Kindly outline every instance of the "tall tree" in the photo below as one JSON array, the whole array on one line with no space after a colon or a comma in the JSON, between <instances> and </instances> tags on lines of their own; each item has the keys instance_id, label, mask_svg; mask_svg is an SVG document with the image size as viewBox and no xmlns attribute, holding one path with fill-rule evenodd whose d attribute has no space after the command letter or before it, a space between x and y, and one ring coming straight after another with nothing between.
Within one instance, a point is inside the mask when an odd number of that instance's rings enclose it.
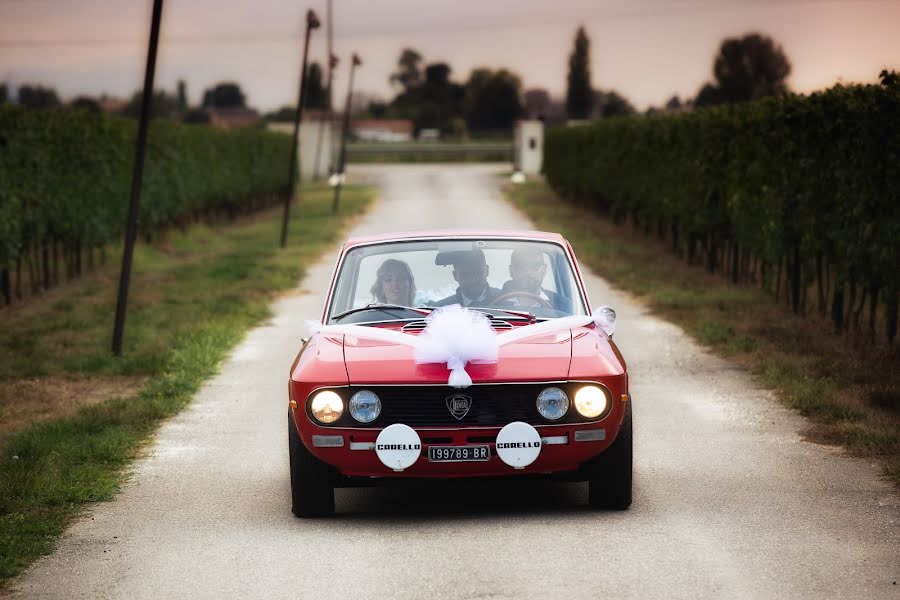
<instances>
[{"instance_id":1,"label":"tall tree","mask_svg":"<svg viewBox=\"0 0 900 600\"><path fill-rule=\"evenodd\" d=\"M588 118L591 114L593 106L593 94L591 85L590 64L590 41L582 25L576 33L573 51L569 59L569 68L567 81L566 110L568 117L574 119L581 119Z\"/></svg>"},{"instance_id":2,"label":"tall tree","mask_svg":"<svg viewBox=\"0 0 900 600\"><path fill-rule=\"evenodd\" d=\"M604 118L619 116L625 116L633 114L637 111L627 98L613 90L607 91L602 91L598 90L595 95L595 107L594 114L599 117Z\"/></svg>"},{"instance_id":3,"label":"tall tree","mask_svg":"<svg viewBox=\"0 0 900 600\"><path fill-rule=\"evenodd\" d=\"M397 70L389 76L391 84L398 87L398 93L391 102L391 112L399 117L417 120L420 112L420 93L423 82L423 73L421 68L422 58L421 54L412 48L406 48L401 52L397 65Z\"/></svg>"},{"instance_id":4,"label":"tall tree","mask_svg":"<svg viewBox=\"0 0 900 600\"><path fill-rule=\"evenodd\" d=\"M222 82L209 89L204 92L203 101L203 107L208 108L246 108L246 102L245 96L238 84L231 82Z\"/></svg>"},{"instance_id":5,"label":"tall tree","mask_svg":"<svg viewBox=\"0 0 900 600\"><path fill-rule=\"evenodd\" d=\"M19 104L28 107L40 109L58 108L61 104L59 97L54 89L37 85L24 85L19 88L18 97Z\"/></svg>"},{"instance_id":6,"label":"tall tree","mask_svg":"<svg viewBox=\"0 0 900 600\"><path fill-rule=\"evenodd\" d=\"M470 130L511 130L514 123L523 113L520 95L521 81L518 76L505 69L501 69L495 72L484 68L474 69L465 87L465 99L464 103L466 120Z\"/></svg>"},{"instance_id":7,"label":"tall tree","mask_svg":"<svg viewBox=\"0 0 900 600\"><path fill-rule=\"evenodd\" d=\"M0 84L0 104L2 104L6 102L8 98L8 89L6 84L4 83L5 84Z\"/></svg>"},{"instance_id":8,"label":"tall tree","mask_svg":"<svg viewBox=\"0 0 900 600\"><path fill-rule=\"evenodd\" d=\"M758 99L763 97L782 94L787 91L786 79L791 71L791 65L782 48L770 38L753 32L741 38L730 38L723 41L714 63L714 76L723 98L727 102L738 102Z\"/></svg>"},{"instance_id":9,"label":"tall tree","mask_svg":"<svg viewBox=\"0 0 900 600\"><path fill-rule=\"evenodd\" d=\"M693 102L693 106L700 108L722 103L721 93L718 87L710 83L707 83L702 86Z\"/></svg>"},{"instance_id":10,"label":"tall tree","mask_svg":"<svg viewBox=\"0 0 900 600\"><path fill-rule=\"evenodd\" d=\"M411 48L404 48L398 60L398 68L390 77L390 83L399 85L403 88L403 92L409 93L413 89L421 85L423 76L420 66L423 59L421 54L417 51Z\"/></svg>"},{"instance_id":11,"label":"tall tree","mask_svg":"<svg viewBox=\"0 0 900 600\"><path fill-rule=\"evenodd\" d=\"M698 93L694 103L698 107L724 103L734 103L755 100L768 96L783 94L788 91L786 80L791 71L791 65L782 48L769 37L758 33L751 33L739 38L728 38L723 41L716 55L713 68L714 82L705 84Z\"/></svg>"},{"instance_id":12,"label":"tall tree","mask_svg":"<svg viewBox=\"0 0 900 600\"><path fill-rule=\"evenodd\" d=\"M187 96L186 83L183 79L179 79L177 83L177 97L178 109L181 113L187 111L188 107L188 100Z\"/></svg>"},{"instance_id":13,"label":"tall tree","mask_svg":"<svg viewBox=\"0 0 900 600\"><path fill-rule=\"evenodd\" d=\"M881 84L886 87L891 88L897 87L900 88L900 75L897 71L884 69L879 74L879 79Z\"/></svg>"},{"instance_id":14,"label":"tall tree","mask_svg":"<svg viewBox=\"0 0 900 600\"><path fill-rule=\"evenodd\" d=\"M546 116L551 103L550 93L545 89L541 88L530 88L524 92L524 112L530 118L534 119Z\"/></svg>"},{"instance_id":15,"label":"tall tree","mask_svg":"<svg viewBox=\"0 0 900 600\"><path fill-rule=\"evenodd\" d=\"M389 107L387 103L378 101L369 101L367 111L369 116L375 119L382 119L387 117L389 113Z\"/></svg>"},{"instance_id":16,"label":"tall tree","mask_svg":"<svg viewBox=\"0 0 900 600\"><path fill-rule=\"evenodd\" d=\"M683 106L682 102L677 94L670 97L665 104L665 109L672 112L680 110Z\"/></svg>"},{"instance_id":17,"label":"tall tree","mask_svg":"<svg viewBox=\"0 0 900 600\"><path fill-rule=\"evenodd\" d=\"M465 94L465 90L463 86L454 83L450 80L451 68L446 62L428 64L425 70L425 80L418 90L418 109L415 120L415 126L417 130L424 128L436 128L449 134L453 128L453 119L462 115L462 104Z\"/></svg>"},{"instance_id":18,"label":"tall tree","mask_svg":"<svg viewBox=\"0 0 900 600\"><path fill-rule=\"evenodd\" d=\"M87 96L78 96L69 103L69 107L75 109L91 113L98 114L102 112L99 102L95 99Z\"/></svg>"},{"instance_id":19,"label":"tall tree","mask_svg":"<svg viewBox=\"0 0 900 600\"><path fill-rule=\"evenodd\" d=\"M327 91L323 84L323 70L318 62L313 62L308 66L305 90L305 94L304 107L309 108L322 109L326 108L327 102Z\"/></svg>"}]
</instances>

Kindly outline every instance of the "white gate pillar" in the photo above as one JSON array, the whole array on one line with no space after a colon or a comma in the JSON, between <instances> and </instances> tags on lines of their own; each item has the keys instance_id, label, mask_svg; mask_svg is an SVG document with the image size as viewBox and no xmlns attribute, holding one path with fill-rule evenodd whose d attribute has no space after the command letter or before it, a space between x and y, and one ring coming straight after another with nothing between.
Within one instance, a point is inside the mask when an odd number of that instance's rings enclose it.
<instances>
[{"instance_id":1,"label":"white gate pillar","mask_svg":"<svg viewBox=\"0 0 900 600\"><path fill-rule=\"evenodd\" d=\"M515 135L515 154L518 170L526 175L540 175L543 159L544 129L544 123L539 120L524 120L517 123Z\"/></svg>"}]
</instances>

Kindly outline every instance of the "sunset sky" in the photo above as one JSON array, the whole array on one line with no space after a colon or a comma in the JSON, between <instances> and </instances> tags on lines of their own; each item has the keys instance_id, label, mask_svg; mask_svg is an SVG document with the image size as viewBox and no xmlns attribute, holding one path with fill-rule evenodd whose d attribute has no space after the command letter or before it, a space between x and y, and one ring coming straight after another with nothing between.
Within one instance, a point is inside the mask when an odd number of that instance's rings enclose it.
<instances>
[{"instance_id":1,"label":"sunset sky","mask_svg":"<svg viewBox=\"0 0 900 600\"><path fill-rule=\"evenodd\" d=\"M443 2L428 0L334 0L334 47L342 62L336 73L336 94L345 95L350 52L359 52L365 64L358 70L356 90L389 98L394 94L387 80L403 47L419 49L427 61L447 61L453 69L452 78L463 83L474 66L506 67L521 75L525 87L547 87L555 96L564 94L567 61L576 27L584 23L590 36L593 84L597 88L618 90L640 108L663 104L673 93L688 98L710 77L713 58L722 38L757 31L770 35L782 45L794 68L788 83L794 91L806 92L843 82L872 82L882 68L900 69L900 0L458 0ZM290 2L286 0L165 0L156 86L174 90L177 79L187 80L190 101L198 104L204 88L224 79L241 83L250 104L265 111L295 101L301 46L301 22L306 8L314 8L324 20L325 0ZM65 99L80 94L127 96L142 84L151 0L0 0L0 79L13 87L32 82L54 85ZM325 60L325 30L318 30L311 46L311 60Z\"/></svg>"}]
</instances>

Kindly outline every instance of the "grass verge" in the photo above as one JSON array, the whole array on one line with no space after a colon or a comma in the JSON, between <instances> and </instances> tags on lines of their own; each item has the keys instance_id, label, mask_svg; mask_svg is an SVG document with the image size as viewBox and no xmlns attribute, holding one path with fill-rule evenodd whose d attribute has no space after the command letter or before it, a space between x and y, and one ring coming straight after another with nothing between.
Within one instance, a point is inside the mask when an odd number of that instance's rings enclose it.
<instances>
[{"instance_id":1,"label":"grass verge","mask_svg":"<svg viewBox=\"0 0 900 600\"><path fill-rule=\"evenodd\" d=\"M62 378L127 382L115 398L77 408L7 433L0 452L0 583L23 571L36 558L51 551L56 539L87 502L110 500L126 477L126 467L163 420L179 412L249 328L270 315L268 305L276 292L294 287L311 261L338 239L348 221L364 210L375 194L371 189L348 186L342 196L341 215L331 216L331 188L309 188L293 211L287 249L279 250L280 210L274 210L222 227L197 225L184 232L171 231L155 245L137 245L122 359L113 358L109 352L118 270L112 265L27 305L0 314L0 381L4 390L19 389L13 384L28 379L41 392L18 398L0 397L1 402L53 402L58 389L45 389Z\"/></svg>"},{"instance_id":2,"label":"grass verge","mask_svg":"<svg viewBox=\"0 0 900 600\"><path fill-rule=\"evenodd\" d=\"M698 267L691 267L670 253L668 246L627 226L618 226L586 209L563 201L542 181L531 180L519 186L507 186L507 197L541 229L561 232L576 248L580 260L619 288L631 292L661 316L680 325L698 341L750 370L766 388L775 390L781 401L812 419L806 435L811 441L844 445L854 455L878 459L895 484L900 485L900 348L874 347L863 340L833 335L827 322L814 318L797 316L756 287L737 286Z\"/></svg>"}]
</instances>

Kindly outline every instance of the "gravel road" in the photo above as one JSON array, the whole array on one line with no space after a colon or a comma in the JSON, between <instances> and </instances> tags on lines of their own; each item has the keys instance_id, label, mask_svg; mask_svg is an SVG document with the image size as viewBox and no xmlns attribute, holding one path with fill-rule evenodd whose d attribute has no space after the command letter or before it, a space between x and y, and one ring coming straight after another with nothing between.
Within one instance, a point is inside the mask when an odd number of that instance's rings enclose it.
<instances>
[{"instance_id":1,"label":"gravel road","mask_svg":"<svg viewBox=\"0 0 900 600\"><path fill-rule=\"evenodd\" d=\"M37 562L5 592L27 598L450 598L454 599L533 598L900 598L900 503L891 485L880 478L877 466L802 439L803 419L783 408L736 367L707 353L676 327L649 314L628 295L612 290L597 274L585 273L592 304L613 304L619 315L616 339L630 365L635 421L635 502L630 510L620 513L588 512L586 484L472 484L410 488L337 490L337 517L318 521L298 520L290 513L285 414L287 370L305 332L304 320L319 317L334 258L333 251L312 267L299 288L274 304L275 317L249 334L186 411L163 426L116 501L95 505L61 540L55 553ZM352 176L368 178L381 188L381 199L355 229L354 234L456 226L530 228L528 220L500 199L497 175L504 167L488 165L354 166Z\"/></svg>"}]
</instances>

